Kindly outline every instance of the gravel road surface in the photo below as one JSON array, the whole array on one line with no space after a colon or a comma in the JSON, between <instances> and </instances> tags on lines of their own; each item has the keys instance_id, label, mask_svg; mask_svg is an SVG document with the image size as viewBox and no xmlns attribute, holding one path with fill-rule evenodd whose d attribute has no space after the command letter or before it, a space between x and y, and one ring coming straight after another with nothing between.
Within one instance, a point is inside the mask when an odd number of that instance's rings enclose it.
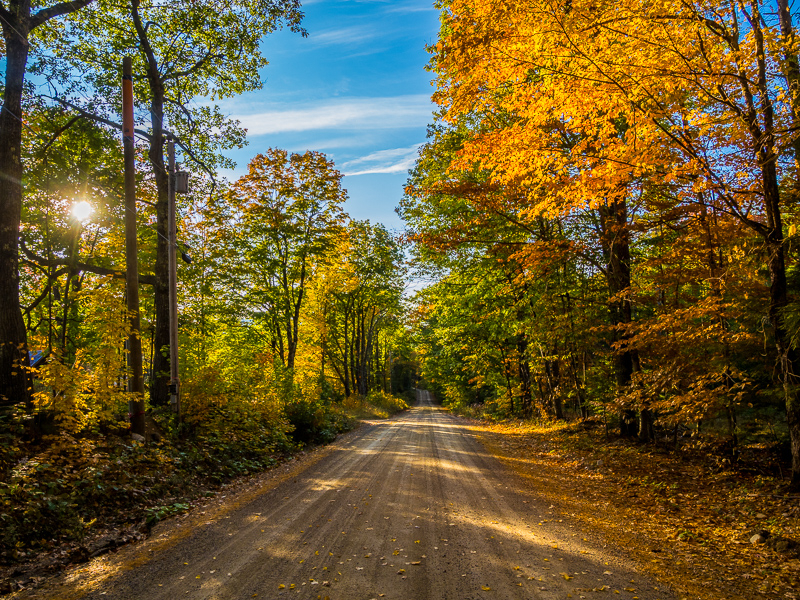
<instances>
[{"instance_id":1,"label":"gravel road surface","mask_svg":"<svg viewBox=\"0 0 800 600\"><path fill-rule=\"evenodd\" d=\"M105 558L102 570L85 566L42 589L39 597L143 600L284 598L291 599L370 600L458 599L462 600L604 598L634 600L670 600L675 597L662 586L637 573L620 550L612 551L546 502L523 489L524 484L478 443L465 423L432 404L428 392L419 390L416 407L392 419L368 424L331 446L323 458L269 490L260 491L186 523L165 534Z\"/></svg>"}]
</instances>

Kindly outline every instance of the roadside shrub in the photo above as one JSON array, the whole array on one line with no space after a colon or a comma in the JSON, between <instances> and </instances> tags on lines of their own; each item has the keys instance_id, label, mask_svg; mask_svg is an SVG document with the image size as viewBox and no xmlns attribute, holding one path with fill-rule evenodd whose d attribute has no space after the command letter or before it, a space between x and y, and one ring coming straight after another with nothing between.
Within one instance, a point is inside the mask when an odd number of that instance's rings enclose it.
<instances>
[{"instance_id":1,"label":"roadside shrub","mask_svg":"<svg viewBox=\"0 0 800 600\"><path fill-rule=\"evenodd\" d=\"M331 419L331 415L324 405L299 397L286 404L284 408L284 413L289 423L293 426L292 437L298 444L322 444L329 443L336 438L336 428Z\"/></svg>"},{"instance_id":2,"label":"roadside shrub","mask_svg":"<svg viewBox=\"0 0 800 600\"><path fill-rule=\"evenodd\" d=\"M113 438L92 440L63 433L56 436L46 436L10 472L0 486L0 552L6 560L24 558L27 553L38 548L46 548L63 541L81 540L95 525L122 511L132 523L142 518L142 511L154 501L181 492L175 478L175 456L169 446L145 445Z\"/></svg>"},{"instance_id":3,"label":"roadside shrub","mask_svg":"<svg viewBox=\"0 0 800 600\"><path fill-rule=\"evenodd\" d=\"M366 398L357 395L353 395L344 399L342 404L345 409L357 418L385 418L409 408L405 400L396 396L380 391L374 391L369 393Z\"/></svg>"},{"instance_id":4,"label":"roadside shrub","mask_svg":"<svg viewBox=\"0 0 800 600\"><path fill-rule=\"evenodd\" d=\"M368 403L386 411L388 415L392 415L402 411L406 410L410 407L403 398L381 391L373 391L368 394L366 399Z\"/></svg>"}]
</instances>

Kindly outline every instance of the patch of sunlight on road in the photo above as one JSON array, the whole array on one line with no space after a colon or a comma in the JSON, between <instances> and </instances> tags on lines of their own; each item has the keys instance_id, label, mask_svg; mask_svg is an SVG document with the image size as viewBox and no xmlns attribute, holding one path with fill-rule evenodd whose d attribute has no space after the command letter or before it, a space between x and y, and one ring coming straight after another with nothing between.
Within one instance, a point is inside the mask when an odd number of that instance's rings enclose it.
<instances>
[{"instance_id":1,"label":"patch of sunlight on road","mask_svg":"<svg viewBox=\"0 0 800 600\"><path fill-rule=\"evenodd\" d=\"M514 538L520 541L526 549L542 556L546 554L553 556L553 564L560 560L579 559L602 571L608 569L608 563L604 563L596 554L595 549L583 543L578 539L566 539L562 535L554 535L544 530L540 531L536 529L540 525L528 524L524 527L529 531L523 530L518 526L509 523L493 521L467 515L461 512L446 514L447 524L454 528L453 540L460 536L468 536L468 530L478 531L485 540L493 539L498 542L509 541ZM433 523L430 517L418 515L414 518ZM503 568L509 566L502 562ZM491 559L487 555L484 560Z\"/></svg>"}]
</instances>

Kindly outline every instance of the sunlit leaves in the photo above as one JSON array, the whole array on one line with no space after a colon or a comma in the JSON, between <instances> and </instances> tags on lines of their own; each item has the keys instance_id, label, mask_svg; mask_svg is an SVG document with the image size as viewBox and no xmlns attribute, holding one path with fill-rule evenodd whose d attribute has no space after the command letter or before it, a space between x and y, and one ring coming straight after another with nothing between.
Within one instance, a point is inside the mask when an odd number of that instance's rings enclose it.
<instances>
[{"instance_id":1,"label":"sunlit leaves","mask_svg":"<svg viewBox=\"0 0 800 600\"><path fill-rule=\"evenodd\" d=\"M322 257L333 247L342 231L346 216L341 207L347 195L340 185L341 175L322 153L291 154L281 149L271 149L257 156L249 164L249 172L232 186L229 198L234 211L232 229L236 237L232 249L230 275L241 291L242 300L249 309L249 317L264 322L271 336L270 343L272 352L286 367L293 368L297 349L301 312L308 282Z\"/></svg>"}]
</instances>

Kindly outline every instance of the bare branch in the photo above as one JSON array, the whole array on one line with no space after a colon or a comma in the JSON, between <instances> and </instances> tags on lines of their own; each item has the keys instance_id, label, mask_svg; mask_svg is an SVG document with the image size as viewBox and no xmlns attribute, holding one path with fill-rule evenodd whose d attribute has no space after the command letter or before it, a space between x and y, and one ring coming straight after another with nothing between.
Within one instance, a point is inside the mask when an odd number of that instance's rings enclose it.
<instances>
[{"instance_id":1,"label":"bare branch","mask_svg":"<svg viewBox=\"0 0 800 600\"><path fill-rule=\"evenodd\" d=\"M70 0L72 1L63 2L41 10L31 17L30 28L31 31L40 25L55 17L75 12L91 3L94 0Z\"/></svg>"},{"instance_id":2,"label":"bare branch","mask_svg":"<svg viewBox=\"0 0 800 600\"><path fill-rule=\"evenodd\" d=\"M123 128L122 124L110 120L88 111L77 105L69 101L62 98L50 96L41 96L44 98L55 101L65 107L76 111L83 117L108 126L121 131ZM134 129L135 133L149 141L153 138L147 131L139 129Z\"/></svg>"},{"instance_id":3,"label":"bare branch","mask_svg":"<svg viewBox=\"0 0 800 600\"><path fill-rule=\"evenodd\" d=\"M34 263L41 266L60 267L66 267L69 269L88 272L100 275L109 275L117 279L125 279L127 273L118 270L89 264L84 262L58 258L48 259L37 255L29 249L21 237L19 246L22 251L29 260ZM140 284L155 286L155 276L139 274L138 280Z\"/></svg>"}]
</instances>

